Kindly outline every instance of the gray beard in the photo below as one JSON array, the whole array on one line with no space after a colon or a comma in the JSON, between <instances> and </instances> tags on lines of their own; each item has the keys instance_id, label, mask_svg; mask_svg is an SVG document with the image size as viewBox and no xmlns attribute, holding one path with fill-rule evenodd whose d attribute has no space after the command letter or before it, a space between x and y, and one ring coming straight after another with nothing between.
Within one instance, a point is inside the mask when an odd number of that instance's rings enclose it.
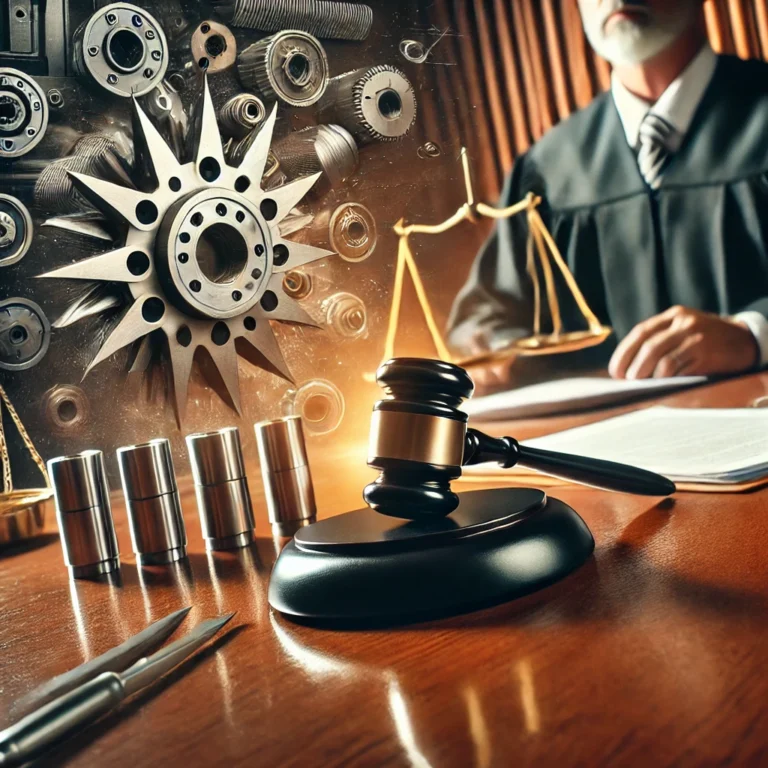
<instances>
[{"instance_id":1,"label":"gray beard","mask_svg":"<svg viewBox=\"0 0 768 768\"><path fill-rule=\"evenodd\" d=\"M695 5L681 7L676 13L664 18L657 19L651 26L641 26L628 19L620 20L612 25L609 35L604 33L602 27L603 18L595 19L585 25L585 31L590 43L597 54L608 61L614 66L635 66L654 57L670 46L691 23ZM623 4L616 2L619 9Z\"/></svg>"}]
</instances>

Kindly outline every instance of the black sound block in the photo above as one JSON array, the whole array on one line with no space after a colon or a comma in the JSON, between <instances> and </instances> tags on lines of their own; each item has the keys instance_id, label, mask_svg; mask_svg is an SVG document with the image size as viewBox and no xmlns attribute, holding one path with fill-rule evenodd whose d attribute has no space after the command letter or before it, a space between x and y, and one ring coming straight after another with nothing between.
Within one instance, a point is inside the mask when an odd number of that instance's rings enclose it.
<instances>
[{"instance_id":1,"label":"black sound block","mask_svg":"<svg viewBox=\"0 0 768 768\"><path fill-rule=\"evenodd\" d=\"M582 565L594 550L594 541L588 527L572 508L536 489L504 489L459 493L460 505L450 516L432 520L409 521L385 516L367 508L327 519L301 529L277 558L269 588L270 606L292 618L325 622L398 624L459 613L520 597L558 581Z\"/></svg>"}]
</instances>

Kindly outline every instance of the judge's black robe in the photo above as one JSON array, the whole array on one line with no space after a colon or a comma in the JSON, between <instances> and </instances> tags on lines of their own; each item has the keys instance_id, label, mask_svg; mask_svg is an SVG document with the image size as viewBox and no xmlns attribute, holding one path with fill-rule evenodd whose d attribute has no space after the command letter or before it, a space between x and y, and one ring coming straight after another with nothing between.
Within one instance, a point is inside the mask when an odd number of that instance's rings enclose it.
<instances>
[{"instance_id":1,"label":"judge's black robe","mask_svg":"<svg viewBox=\"0 0 768 768\"><path fill-rule=\"evenodd\" d=\"M621 339L638 323L675 304L725 315L755 309L768 317L768 64L722 56L679 151L671 158L658 191L653 193L643 181L610 92L599 96L593 103L553 129L517 162L505 186L500 205L511 205L532 191L544 198L539 211L594 313ZM532 283L525 270L527 229L525 214L500 222L473 264L468 282L457 297L449 321L451 345L465 350L478 333L492 347L531 332L533 314ZM558 283L567 331L586 327L560 279Z\"/></svg>"}]
</instances>

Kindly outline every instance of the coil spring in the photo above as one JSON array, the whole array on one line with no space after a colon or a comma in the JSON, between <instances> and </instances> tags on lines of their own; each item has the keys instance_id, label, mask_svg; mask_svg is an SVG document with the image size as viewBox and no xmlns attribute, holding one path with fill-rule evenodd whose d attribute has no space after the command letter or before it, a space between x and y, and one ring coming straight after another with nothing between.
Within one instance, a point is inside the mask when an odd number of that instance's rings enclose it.
<instances>
[{"instance_id":1,"label":"coil spring","mask_svg":"<svg viewBox=\"0 0 768 768\"><path fill-rule=\"evenodd\" d=\"M228 100L220 110L219 116L222 132L237 139L243 138L264 120L266 113L263 102L253 94L241 93Z\"/></svg>"},{"instance_id":2,"label":"coil spring","mask_svg":"<svg viewBox=\"0 0 768 768\"><path fill-rule=\"evenodd\" d=\"M331 2L327 0L212 0L212 4L225 20L235 26L270 32L275 32L286 28L299 29L322 38L352 40L364 40L369 36L373 21L373 12L371 7L364 4L345 2Z\"/></svg>"}]
</instances>

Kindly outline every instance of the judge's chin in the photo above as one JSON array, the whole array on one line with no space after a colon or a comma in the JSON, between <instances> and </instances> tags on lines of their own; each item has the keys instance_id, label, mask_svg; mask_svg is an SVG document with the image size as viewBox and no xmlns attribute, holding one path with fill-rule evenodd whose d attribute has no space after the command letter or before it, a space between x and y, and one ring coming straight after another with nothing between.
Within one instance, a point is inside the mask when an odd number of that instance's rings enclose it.
<instances>
[{"instance_id":1,"label":"judge's chin","mask_svg":"<svg viewBox=\"0 0 768 768\"><path fill-rule=\"evenodd\" d=\"M691 375L733 375L756 369L761 357L758 343L753 332L743 320L729 318L680 306L676 306L639 324L620 342L610 360L609 371L612 377L629 379L658 378Z\"/></svg>"}]
</instances>

